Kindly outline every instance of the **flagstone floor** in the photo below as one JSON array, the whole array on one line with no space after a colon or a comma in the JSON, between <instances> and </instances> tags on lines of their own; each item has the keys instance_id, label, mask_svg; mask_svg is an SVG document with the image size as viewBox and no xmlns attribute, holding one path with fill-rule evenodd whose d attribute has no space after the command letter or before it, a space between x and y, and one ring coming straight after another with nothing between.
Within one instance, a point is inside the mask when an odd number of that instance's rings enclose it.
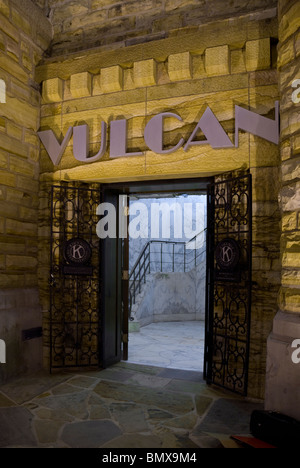
<instances>
[{"instance_id":1,"label":"flagstone floor","mask_svg":"<svg viewBox=\"0 0 300 468\"><path fill-rule=\"evenodd\" d=\"M43 371L33 376L18 378L0 386L0 447L86 448L240 448L229 436L237 434L249 435L250 416L254 409L262 409L262 405L206 385L201 373L121 362L106 370L56 374L50 375Z\"/></svg>"}]
</instances>

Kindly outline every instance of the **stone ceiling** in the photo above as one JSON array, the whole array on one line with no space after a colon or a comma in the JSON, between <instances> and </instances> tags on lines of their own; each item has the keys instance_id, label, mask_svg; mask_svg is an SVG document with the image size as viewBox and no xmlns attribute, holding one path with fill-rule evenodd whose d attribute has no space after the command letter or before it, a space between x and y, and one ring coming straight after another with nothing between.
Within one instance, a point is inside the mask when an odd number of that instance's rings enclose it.
<instances>
[{"instance_id":1,"label":"stone ceiling","mask_svg":"<svg viewBox=\"0 0 300 468\"><path fill-rule=\"evenodd\" d=\"M143 43L176 35L182 30L197 30L201 24L221 19L251 14L249 20L255 20L266 14L272 17L276 16L277 0L232 0L226 3L226 9L224 9L224 0L143 0L121 0L31 0L42 9L53 25L53 39L49 55L55 56L96 47L122 47L139 43ZM269 15L272 9L274 14Z\"/></svg>"}]
</instances>

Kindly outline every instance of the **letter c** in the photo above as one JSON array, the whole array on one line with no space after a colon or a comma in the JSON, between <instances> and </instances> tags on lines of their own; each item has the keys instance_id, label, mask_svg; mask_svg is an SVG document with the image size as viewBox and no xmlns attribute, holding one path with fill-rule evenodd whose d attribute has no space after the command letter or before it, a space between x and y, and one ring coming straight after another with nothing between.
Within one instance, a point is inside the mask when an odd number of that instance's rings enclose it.
<instances>
[{"instance_id":1,"label":"letter c","mask_svg":"<svg viewBox=\"0 0 300 468\"><path fill-rule=\"evenodd\" d=\"M181 138L178 144L174 147L167 149L163 149L163 132L164 134L163 124L164 118L171 117L175 118L180 121L182 121L181 117L176 114L168 112L166 112L157 115L150 120L146 126L144 135L145 141L148 147L154 152L160 154L168 154L173 152L180 148L184 144L184 140L185 139Z\"/></svg>"}]
</instances>

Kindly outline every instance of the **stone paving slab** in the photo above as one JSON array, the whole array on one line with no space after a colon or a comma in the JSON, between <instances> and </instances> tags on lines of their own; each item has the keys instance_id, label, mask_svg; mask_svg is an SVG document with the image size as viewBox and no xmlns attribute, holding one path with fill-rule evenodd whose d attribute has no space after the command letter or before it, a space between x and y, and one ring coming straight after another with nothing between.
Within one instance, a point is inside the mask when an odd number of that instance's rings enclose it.
<instances>
[{"instance_id":1,"label":"stone paving slab","mask_svg":"<svg viewBox=\"0 0 300 468\"><path fill-rule=\"evenodd\" d=\"M156 375L148 375L135 373L131 378L126 381L126 383L134 385L138 385L147 387L152 388L163 388L167 386L171 381L171 379L159 377Z\"/></svg>"},{"instance_id":2,"label":"stone paving slab","mask_svg":"<svg viewBox=\"0 0 300 468\"><path fill-rule=\"evenodd\" d=\"M27 409L20 407L9 407L7 408L1 408L0 415L0 447L19 446L36 446L36 440L33 433L31 424L33 417L31 413Z\"/></svg>"},{"instance_id":3,"label":"stone paving slab","mask_svg":"<svg viewBox=\"0 0 300 468\"><path fill-rule=\"evenodd\" d=\"M178 392L191 393L196 394L200 394L206 391L207 387L207 385L203 382L196 382L183 380L171 379L173 380L169 379L168 378L169 382L166 387L166 390Z\"/></svg>"},{"instance_id":4,"label":"stone paving slab","mask_svg":"<svg viewBox=\"0 0 300 468\"><path fill-rule=\"evenodd\" d=\"M50 375L44 372L42 372L33 376L28 376L21 378L16 378L5 384L0 387L2 393L6 394L8 396L14 401L19 404L26 402L46 391L58 384L70 379L70 374L64 373L62 374Z\"/></svg>"},{"instance_id":5,"label":"stone paving slab","mask_svg":"<svg viewBox=\"0 0 300 468\"><path fill-rule=\"evenodd\" d=\"M229 436L238 433L248 435L251 412L263 405L251 403L240 397L206 385L203 381L200 373L131 364L120 363L102 371L88 371L50 376L44 374L14 380L0 387L0 447L54 447L153 448L238 448Z\"/></svg>"},{"instance_id":6,"label":"stone paving slab","mask_svg":"<svg viewBox=\"0 0 300 468\"><path fill-rule=\"evenodd\" d=\"M165 426L170 427L188 429L192 430L194 428L197 421L197 416L194 412L183 416L166 420L164 423Z\"/></svg>"},{"instance_id":7,"label":"stone paving slab","mask_svg":"<svg viewBox=\"0 0 300 468\"><path fill-rule=\"evenodd\" d=\"M34 421L34 426L37 437L38 442L42 444L48 444L57 442L58 437L58 433L65 423L65 421L61 420L52 420L38 419Z\"/></svg>"},{"instance_id":8,"label":"stone paving slab","mask_svg":"<svg viewBox=\"0 0 300 468\"><path fill-rule=\"evenodd\" d=\"M148 408L147 411L149 420L152 422L158 421L162 421L162 422L168 419L173 419L174 417L174 415L168 412L155 408Z\"/></svg>"},{"instance_id":9,"label":"stone paving slab","mask_svg":"<svg viewBox=\"0 0 300 468\"><path fill-rule=\"evenodd\" d=\"M16 406L17 404L0 392L0 408L7 407Z\"/></svg>"},{"instance_id":10,"label":"stone paving slab","mask_svg":"<svg viewBox=\"0 0 300 468\"><path fill-rule=\"evenodd\" d=\"M144 373L152 375L156 375L158 374L164 370L165 369L161 367L151 366L136 364L128 362L119 362L121 363L117 363L114 367L116 369L120 368L121 369L131 370L131 371L139 373Z\"/></svg>"},{"instance_id":11,"label":"stone paving slab","mask_svg":"<svg viewBox=\"0 0 300 468\"><path fill-rule=\"evenodd\" d=\"M122 433L120 429L111 421L103 420L98 421L86 421L69 424L64 428L61 438L70 448L96 448L100 447L105 443L121 435Z\"/></svg>"},{"instance_id":12,"label":"stone paving slab","mask_svg":"<svg viewBox=\"0 0 300 468\"><path fill-rule=\"evenodd\" d=\"M79 376L81 375L71 378L68 382L68 384L76 386L76 387L89 388L97 383L98 379L91 376Z\"/></svg>"},{"instance_id":13,"label":"stone paving slab","mask_svg":"<svg viewBox=\"0 0 300 468\"><path fill-rule=\"evenodd\" d=\"M154 406L178 415L192 411L195 408L191 397L190 396L178 393L173 393L171 398L169 392L140 386L139 387L132 385L122 385L110 382L101 381L94 389L94 392L105 398L122 401L132 401L138 403Z\"/></svg>"},{"instance_id":14,"label":"stone paving slab","mask_svg":"<svg viewBox=\"0 0 300 468\"><path fill-rule=\"evenodd\" d=\"M119 427L126 433L143 432L148 432L149 428L146 420L145 413L144 409L139 405L131 403L114 403L110 405L110 410L114 420L118 422Z\"/></svg>"},{"instance_id":15,"label":"stone paving slab","mask_svg":"<svg viewBox=\"0 0 300 468\"><path fill-rule=\"evenodd\" d=\"M164 369L156 375L160 377L189 381L198 382L203 382L203 374L199 372L192 371L188 371L177 369Z\"/></svg>"},{"instance_id":16,"label":"stone paving slab","mask_svg":"<svg viewBox=\"0 0 300 468\"><path fill-rule=\"evenodd\" d=\"M214 402L203 420L195 429L194 433L201 432L210 432L224 434L249 434L250 420L252 411L256 409L263 409L263 405L260 405L244 401L238 401L231 399L222 398Z\"/></svg>"},{"instance_id":17,"label":"stone paving slab","mask_svg":"<svg viewBox=\"0 0 300 468\"><path fill-rule=\"evenodd\" d=\"M83 420L88 418L87 401L90 395L89 391L79 391L78 393L66 394L67 395L46 396L42 396L34 400L37 404L43 407L59 411L63 411L70 415Z\"/></svg>"},{"instance_id":18,"label":"stone paving slab","mask_svg":"<svg viewBox=\"0 0 300 468\"><path fill-rule=\"evenodd\" d=\"M103 380L110 380L120 382L125 382L129 379L135 375L135 371L131 372L124 369L120 370L116 368L111 368L109 369L105 369L98 372L93 373L92 376L95 378Z\"/></svg>"}]
</instances>

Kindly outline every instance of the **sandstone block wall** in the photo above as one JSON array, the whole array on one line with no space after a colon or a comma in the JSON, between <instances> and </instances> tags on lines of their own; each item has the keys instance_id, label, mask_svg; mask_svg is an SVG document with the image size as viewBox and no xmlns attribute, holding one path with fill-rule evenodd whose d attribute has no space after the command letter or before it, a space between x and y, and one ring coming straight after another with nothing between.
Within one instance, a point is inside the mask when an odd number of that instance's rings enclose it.
<instances>
[{"instance_id":1,"label":"sandstone block wall","mask_svg":"<svg viewBox=\"0 0 300 468\"><path fill-rule=\"evenodd\" d=\"M281 104L281 165L279 195L281 214L280 228L281 232L281 287L278 299L278 306L279 310L274 320L273 329L268 341L268 354L266 388L266 409L271 410L277 410L300 420L300 365L292 361L293 341L300 338L300 246L300 129L299 121L300 113L300 92L294 94L300 87L300 83L294 88L294 80L300 80L300 51L299 47L300 27L300 2L295 0L281 0L279 4L279 34L278 63Z\"/></svg>"},{"instance_id":2,"label":"sandstone block wall","mask_svg":"<svg viewBox=\"0 0 300 468\"><path fill-rule=\"evenodd\" d=\"M33 4L27 0L23 2L0 0L0 77L6 83L6 103L0 104L0 279L1 301L0 310L0 335L7 343L7 364L0 367L0 380L19 372L23 372L40 365L41 357L37 351L37 342L22 343L21 330L41 326L41 313L37 285L38 250L37 243L38 234L39 142L36 133L40 124L40 98L39 87L35 80L35 68L49 44L52 33L50 24ZM33 16L36 22L32 23Z\"/></svg>"},{"instance_id":3,"label":"sandstone block wall","mask_svg":"<svg viewBox=\"0 0 300 468\"><path fill-rule=\"evenodd\" d=\"M282 285L279 305L281 310L300 314L299 274L300 258L300 187L299 183L300 177L300 127L299 123L300 111L300 103L293 100L293 92L297 90L292 86L295 79L300 79L300 28L299 24L300 12L300 2L290 2L286 7L286 2L281 2L281 20L279 24L279 33L280 41L278 67L280 72L281 118L281 186L280 197L282 213L282 235L281 239L282 245Z\"/></svg>"}]
</instances>

